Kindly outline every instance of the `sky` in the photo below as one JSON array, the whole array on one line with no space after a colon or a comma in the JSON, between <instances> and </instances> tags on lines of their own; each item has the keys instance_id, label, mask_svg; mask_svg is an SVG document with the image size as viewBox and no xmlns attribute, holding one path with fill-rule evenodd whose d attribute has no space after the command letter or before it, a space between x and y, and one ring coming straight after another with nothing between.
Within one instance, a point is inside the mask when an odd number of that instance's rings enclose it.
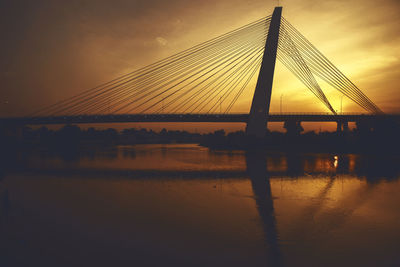
<instances>
[{"instance_id":1,"label":"sky","mask_svg":"<svg viewBox=\"0 0 400 267\"><path fill-rule=\"evenodd\" d=\"M278 1L256 0L203 0L199 1L165 0L80 0L63 1L59 0L0 0L0 27L2 33L0 71L0 116L23 116L45 106L88 89L175 53L271 14ZM348 77L376 104L385 112L400 112L400 1L396 0L330 0L322 1L300 0L285 0L280 2L283 7L283 16L289 21ZM271 112L306 112L328 112L322 103L318 102L309 90L278 62L276 68L271 106ZM320 84L335 109L345 112L362 112L361 108L356 105L325 84ZM236 111L247 112L250 108L251 93L238 100Z\"/></svg>"}]
</instances>

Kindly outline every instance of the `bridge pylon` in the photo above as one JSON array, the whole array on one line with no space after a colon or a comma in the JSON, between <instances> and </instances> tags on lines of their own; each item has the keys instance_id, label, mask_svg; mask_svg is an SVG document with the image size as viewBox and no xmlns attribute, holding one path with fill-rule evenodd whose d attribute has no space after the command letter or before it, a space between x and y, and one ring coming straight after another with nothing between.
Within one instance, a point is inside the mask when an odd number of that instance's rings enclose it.
<instances>
[{"instance_id":1,"label":"bridge pylon","mask_svg":"<svg viewBox=\"0 0 400 267\"><path fill-rule=\"evenodd\" d=\"M260 138L264 137L266 133L267 121L270 105L276 59L281 21L282 11L282 7L275 7L272 17L265 45L265 49L259 74L253 98L248 121L247 123L246 132L249 136L254 136Z\"/></svg>"}]
</instances>

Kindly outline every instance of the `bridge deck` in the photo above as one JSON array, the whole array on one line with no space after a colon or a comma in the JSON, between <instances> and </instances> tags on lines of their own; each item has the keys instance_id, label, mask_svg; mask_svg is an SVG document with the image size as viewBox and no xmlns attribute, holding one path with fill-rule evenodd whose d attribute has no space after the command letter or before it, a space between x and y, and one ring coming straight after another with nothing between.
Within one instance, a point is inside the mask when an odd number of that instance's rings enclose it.
<instances>
[{"instance_id":1,"label":"bridge deck","mask_svg":"<svg viewBox=\"0 0 400 267\"><path fill-rule=\"evenodd\" d=\"M87 115L65 116L31 117L0 118L0 124L19 124L30 125L53 124L68 124L113 123L141 122L232 122L247 123L249 115L244 113L242 114L129 114L107 115ZM400 120L400 114L347 114L337 115L317 113L276 113L269 115L268 120L270 122L299 121L304 122L335 122L342 121L352 122L364 120L391 119Z\"/></svg>"}]
</instances>

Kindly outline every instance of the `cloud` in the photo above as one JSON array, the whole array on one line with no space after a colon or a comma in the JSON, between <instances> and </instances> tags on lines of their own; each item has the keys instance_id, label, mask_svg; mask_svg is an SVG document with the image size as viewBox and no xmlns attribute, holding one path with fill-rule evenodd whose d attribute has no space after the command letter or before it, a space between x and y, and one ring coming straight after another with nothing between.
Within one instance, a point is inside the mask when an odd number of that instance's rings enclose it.
<instances>
[{"instance_id":1,"label":"cloud","mask_svg":"<svg viewBox=\"0 0 400 267\"><path fill-rule=\"evenodd\" d=\"M157 37L155 38L157 42L160 46L166 46L168 42L165 38L161 37Z\"/></svg>"}]
</instances>

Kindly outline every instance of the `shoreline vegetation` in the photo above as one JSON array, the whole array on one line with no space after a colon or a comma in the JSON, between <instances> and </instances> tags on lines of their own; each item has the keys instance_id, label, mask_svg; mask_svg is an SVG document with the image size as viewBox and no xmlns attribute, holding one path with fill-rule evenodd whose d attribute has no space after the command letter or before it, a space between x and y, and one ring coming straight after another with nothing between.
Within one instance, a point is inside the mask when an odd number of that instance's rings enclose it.
<instances>
[{"instance_id":1,"label":"shoreline vegetation","mask_svg":"<svg viewBox=\"0 0 400 267\"><path fill-rule=\"evenodd\" d=\"M75 125L67 125L58 130L51 130L45 127L34 129L25 126L18 134L5 135L1 136L3 151L16 150L46 149L55 150L65 150L105 146L147 144L195 143L216 150L261 150L281 152L321 152L344 153L372 153L383 152L393 154L399 154L400 148L400 127L396 125L374 129L358 127L350 131L334 132L318 132L312 131L303 133L299 132L274 132L268 131L265 138L255 138L247 135L242 131L227 133L223 130L218 130L211 133L202 134L183 131L172 131L164 129L158 132L152 130L131 128L118 131L112 128L103 130L92 128L84 130Z\"/></svg>"}]
</instances>

